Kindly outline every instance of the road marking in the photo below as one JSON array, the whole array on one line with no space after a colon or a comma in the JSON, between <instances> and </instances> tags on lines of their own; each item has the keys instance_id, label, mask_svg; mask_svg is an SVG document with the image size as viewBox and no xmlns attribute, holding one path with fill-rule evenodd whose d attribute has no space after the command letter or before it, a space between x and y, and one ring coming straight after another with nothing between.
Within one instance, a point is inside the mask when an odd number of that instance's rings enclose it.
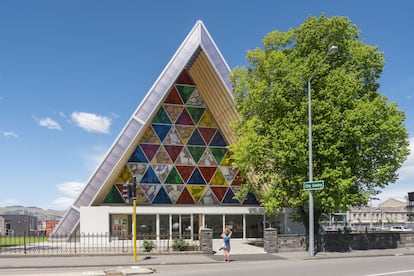
<instances>
[{"instance_id":1,"label":"road marking","mask_svg":"<svg viewBox=\"0 0 414 276\"><path fill-rule=\"evenodd\" d=\"M365 276L376 276L391 275L399 274L410 273L414 272L414 270L407 270L403 271L398 271L383 273L374 274L364 275Z\"/></svg>"}]
</instances>

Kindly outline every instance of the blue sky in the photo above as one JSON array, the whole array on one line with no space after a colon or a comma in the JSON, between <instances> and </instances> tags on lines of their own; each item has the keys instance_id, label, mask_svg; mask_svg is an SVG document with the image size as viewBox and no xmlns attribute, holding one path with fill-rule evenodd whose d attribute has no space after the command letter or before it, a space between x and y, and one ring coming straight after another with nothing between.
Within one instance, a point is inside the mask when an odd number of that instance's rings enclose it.
<instances>
[{"instance_id":1,"label":"blue sky","mask_svg":"<svg viewBox=\"0 0 414 276\"><path fill-rule=\"evenodd\" d=\"M253 1L220 0L198 1L166 1L49 0L0 0L0 186L0 206L19 205L65 210L75 199L129 118L160 74L197 20L202 20L231 68L248 64L245 58L247 50L260 47L262 38L268 33L276 29L283 31L299 26L309 16L347 16L361 31L360 38L370 45L377 45L384 54L386 65L380 80L380 91L407 113L406 126L410 134L410 147L413 152L400 171L400 180L385 189L377 202L392 198L403 200L407 193L414 190L414 56L413 51L414 1L407 0L393 1L366 0L332 1L279 1L271 0Z\"/></svg>"}]
</instances>

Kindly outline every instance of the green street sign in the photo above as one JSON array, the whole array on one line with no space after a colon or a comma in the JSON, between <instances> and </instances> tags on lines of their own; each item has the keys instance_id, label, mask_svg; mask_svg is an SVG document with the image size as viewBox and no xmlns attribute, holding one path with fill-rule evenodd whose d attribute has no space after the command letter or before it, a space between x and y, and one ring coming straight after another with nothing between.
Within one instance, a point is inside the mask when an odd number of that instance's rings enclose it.
<instances>
[{"instance_id":1,"label":"green street sign","mask_svg":"<svg viewBox=\"0 0 414 276\"><path fill-rule=\"evenodd\" d=\"M320 181L316 181L306 182L304 183L303 188L305 190L320 190L324 188L324 180L318 180Z\"/></svg>"}]
</instances>

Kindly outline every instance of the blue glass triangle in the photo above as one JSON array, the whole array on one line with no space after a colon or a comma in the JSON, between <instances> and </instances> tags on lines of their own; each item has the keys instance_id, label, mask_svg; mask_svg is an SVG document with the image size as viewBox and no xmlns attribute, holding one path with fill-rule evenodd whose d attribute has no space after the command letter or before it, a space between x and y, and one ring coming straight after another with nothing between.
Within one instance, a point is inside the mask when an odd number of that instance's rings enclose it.
<instances>
[{"instance_id":1,"label":"blue glass triangle","mask_svg":"<svg viewBox=\"0 0 414 276\"><path fill-rule=\"evenodd\" d=\"M146 172L143 177L141 181L141 183L147 183L160 184L160 182L158 178L153 170L151 166L149 166L148 170Z\"/></svg>"},{"instance_id":2,"label":"blue glass triangle","mask_svg":"<svg viewBox=\"0 0 414 276\"><path fill-rule=\"evenodd\" d=\"M205 143L201 135L198 130L199 129L195 129L192 135L187 144L188 145L197 145L201 146L206 144Z\"/></svg>"},{"instance_id":3,"label":"blue glass triangle","mask_svg":"<svg viewBox=\"0 0 414 276\"><path fill-rule=\"evenodd\" d=\"M193 173L189 180L188 180L187 184L206 184L203 177L198 169L199 168L196 168Z\"/></svg>"},{"instance_id":4,"label":"blue glass triangle","mask_svg":"<svg viewBox=\"0 0 414 276\"><path fill-rule=\"evenodd\" d=\"M260 205L260 204L257 199L255 195L252 193L248 193L246 198L244 202L243 201L243 205Z\"/></svg>"},{"instance_id":5,"label":"blue glass triangle","mask_svg":"<svg viewBox=\"0 0 414 276\"><path fill-rule=\"evenodd\" d=\"M148 163L149 162L145 156L140 146L137 146L135 150L131 156L128 162L144 163Z\"/></svg>"},{"instance_id":6,"label":"blue glass triangle","mask_svg":"<svg viewBox=\"0 0 414 276\"><path fill-rule=\"evenodd\" d=\"M222 136L220 131L217 131L215 135L211 141L210 144L210 146L219 146L223 147L228 145L227 144L223 137L224 136Z\"/></svg>"},{"instance_id":7,"label":"blue glass triangle","mask_svg":"<svg viewBox=\"0 0 414 276\"><path fill-rule=\"evenodd\" d=\"M228 191L224 198L223 197L222 203L225 204L240 204L239 200L233 199L234 195L234 191L233 193L232 189L228 189Z\"/></svg>"},{"instance_id":8,"label":"blue glass triangle","mask_svg":"<svg viewBox=\"0 0 414 276\"><path fill-rule=\"evenodd\" d=\"M155 132L158 136L162 142L168 133L171 127L171 125L165 125L153 124L152 126Z\"/></svg>"},{"instance_id":9,"label":"blue glass triangle","mask_svg":"<svg viewBox=\"0 0 414 276\"><path fill-rule=\"evenodd\" d=\"M158 193L154 199L152 203L153 204L172 204L172 202L164 188L165 187L161 187Z\"/></svg>"}]
</instances>

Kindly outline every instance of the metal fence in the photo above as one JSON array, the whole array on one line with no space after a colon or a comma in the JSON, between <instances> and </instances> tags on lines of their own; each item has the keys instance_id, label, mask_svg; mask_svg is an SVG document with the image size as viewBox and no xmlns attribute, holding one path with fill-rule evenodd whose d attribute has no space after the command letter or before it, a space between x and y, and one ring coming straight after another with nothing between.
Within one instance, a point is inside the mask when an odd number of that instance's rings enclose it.
<instances>
[{"instance_id":1,"label":"metal fence","mask_svg":"<svg viewBox=\"0 0 414 276\"><path fill-rule=\"evenodd\" d=\"M3 255L102 255L100 254L115 255L124 254L126 255L133 254L134 250L133 238L132 235L121 236L119 235L112 235L108 233L78 233L71 236L66 235L50 237L37 235L11 236L0 236L0 256ZM198 239L198 235L194 234L191 236L180 235L172 238L168 235L154 235L147 234L143 235L137 235L136 240L136 246L137 254L142 254L150 252L155 253L163 253L177 251L199 251L200 247Z\"/></svg>"}]
</instances>

